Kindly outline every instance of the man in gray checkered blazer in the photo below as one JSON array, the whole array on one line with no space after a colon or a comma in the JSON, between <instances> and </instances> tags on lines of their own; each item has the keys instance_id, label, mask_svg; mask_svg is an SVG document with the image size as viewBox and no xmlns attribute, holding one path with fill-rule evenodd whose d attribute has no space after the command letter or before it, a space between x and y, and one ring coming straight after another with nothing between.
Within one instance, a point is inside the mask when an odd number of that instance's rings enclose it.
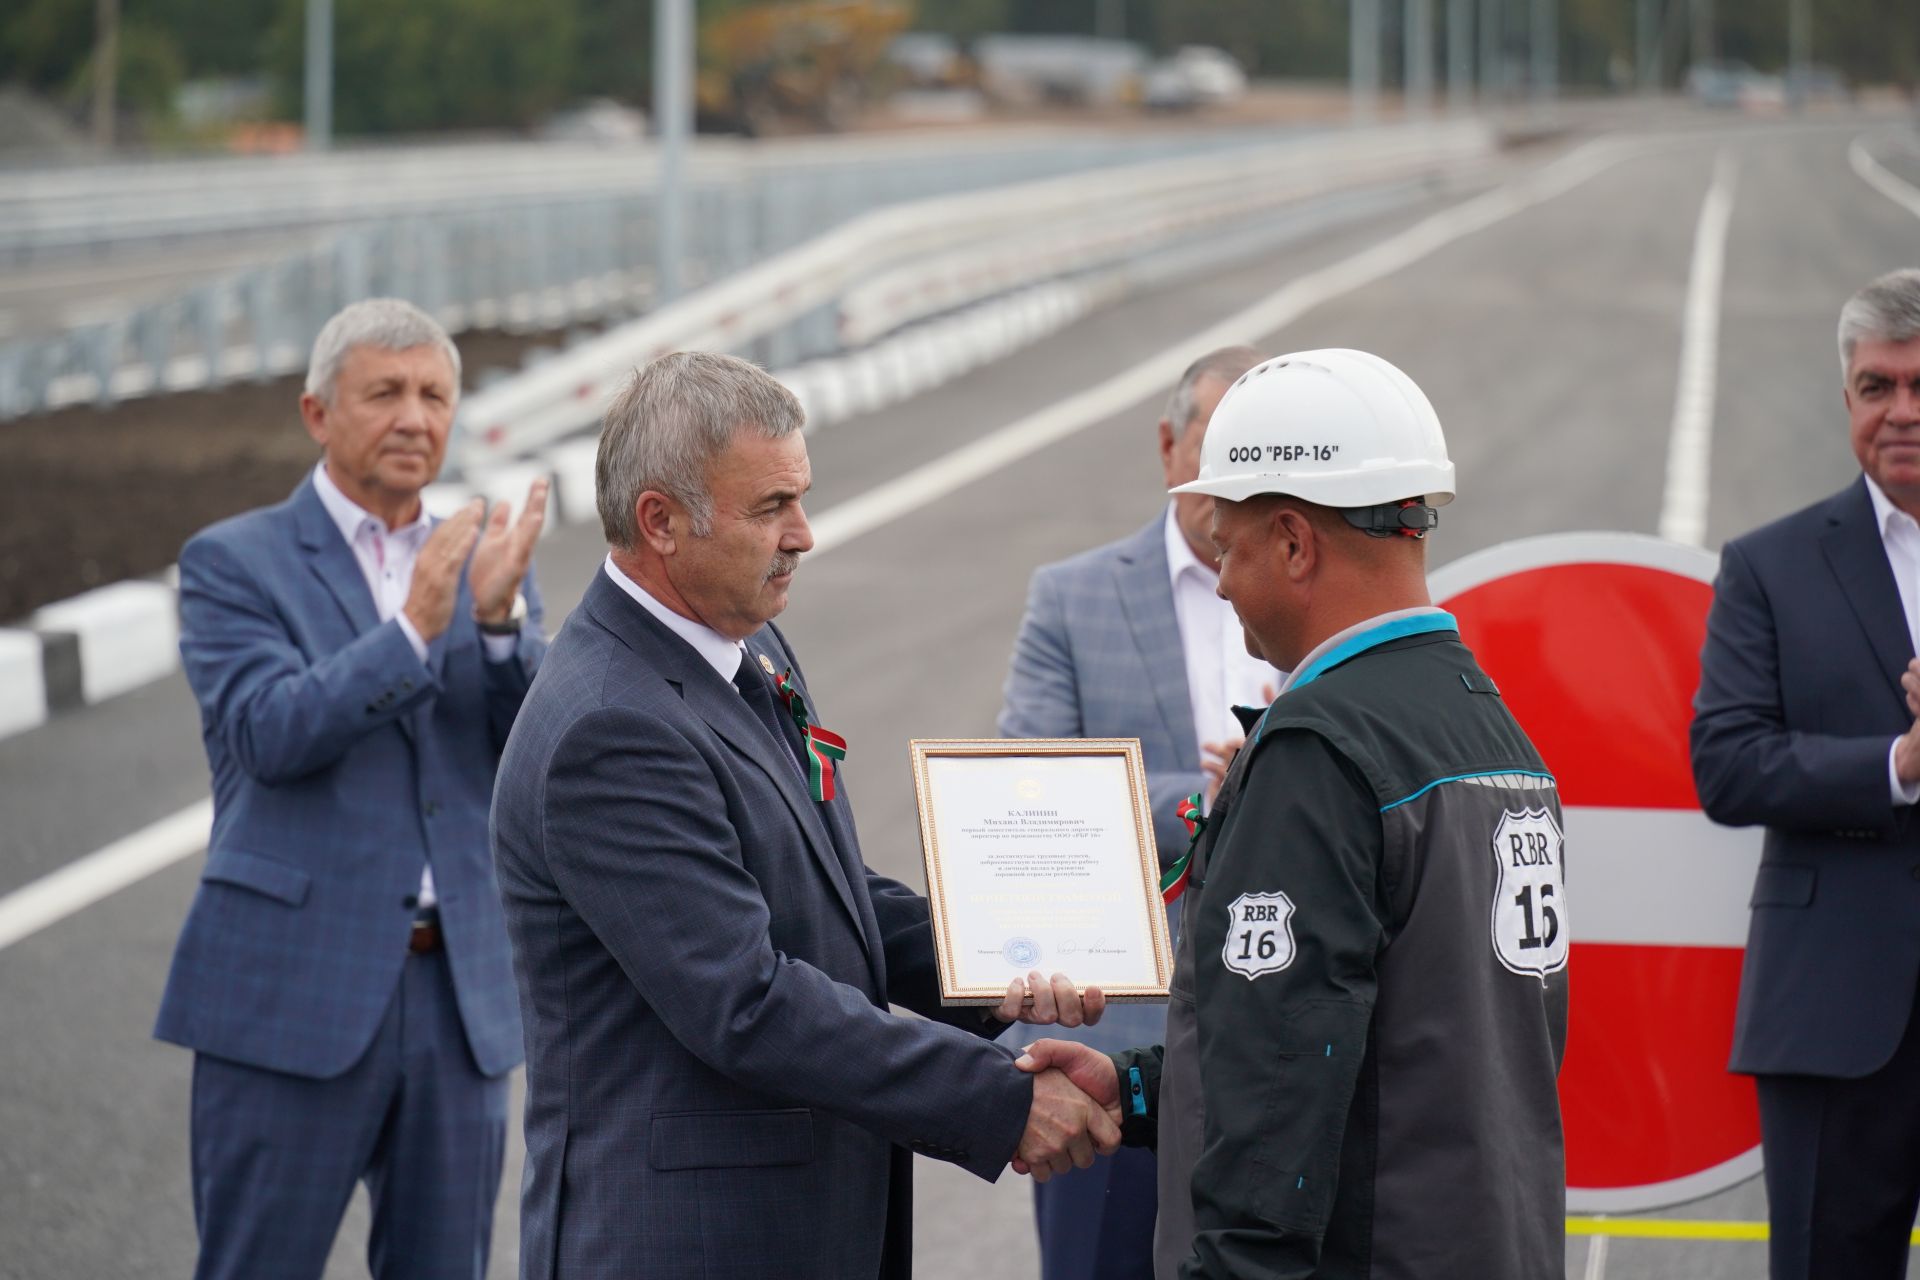
<instances>
[{"instance_id":1,"label":"man in gray checkered blazer","mask_svg":"<svg viewBox=\"0 0 1920 1280\"><path fill-rule=\"evenodd\" d=\"M864 867L839 768L840 754L784 636L772 624L812 538L801 503L811 478L797 401L766 373L732 357L680 352L646 365L608 412L597 461L599 506L612 552L549 651L501 763L492 830L527 1039L526 1171L522 1201L522 1276L818 1280L909 1275L912 1152L947 1160L991 1180L1016 1156L1045 1175L1085 1163L1118 1141L1117 1113L1102 1112L1059 1075L1026 1077L990 1038L1021 1012L1028 984L1017 980L997 1010L942 1008L926 900ZM1103 1006L1061 979L1033 983L1031 1020L1076 1024ZM926 1014L926 1020L894 1016L889 1001Z\"/></svg>"}]
</instances>

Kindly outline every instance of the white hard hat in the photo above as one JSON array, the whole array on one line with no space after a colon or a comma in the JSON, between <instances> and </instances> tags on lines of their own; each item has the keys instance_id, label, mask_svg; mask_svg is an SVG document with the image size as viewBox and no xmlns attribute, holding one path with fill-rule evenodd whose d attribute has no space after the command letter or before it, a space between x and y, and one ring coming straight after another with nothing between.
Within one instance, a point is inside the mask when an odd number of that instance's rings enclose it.
<instances>
[{"instance_id":1,"label":"white hard hat","mask_svg":"<svg viewBox=\"0 0 1920 1280\"><path fill-rule=\"evenodd\" d=\"M1219 402L1206 429L1197 479L1171 490L1239 501L1261 494L1285 494L1325 506L1344 509L1370 508L1412 499L1443 506L1454 497L1454 473L1439 420L1427 398L1406 374L1382 358L1353 349L1322 349L1282 355L1255 366L1237 379Z\"/></svg>"}]
</instances>

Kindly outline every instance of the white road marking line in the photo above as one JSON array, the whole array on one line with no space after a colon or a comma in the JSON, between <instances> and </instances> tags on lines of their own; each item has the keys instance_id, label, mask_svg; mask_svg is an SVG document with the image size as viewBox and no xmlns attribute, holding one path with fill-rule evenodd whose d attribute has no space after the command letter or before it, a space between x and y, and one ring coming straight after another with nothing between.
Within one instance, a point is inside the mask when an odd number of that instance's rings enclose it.
<instances>
[{"instance_id":1,"label":"white road marking line","mask_svg":"<svg viewBox=\"0 0 1920 1280\"><path fill-rule=\"evenodd\" d=\"M1727 234L1738 167L1725 151L1716 157L1713 180L1702 206L1697 225L1683 318L1682 345L1664 492L1658 528L1661 537L1693 546L1705 545L1712 427L1716 387L1718 342Z\"/></svg>"},{"instance_id":2,"label":"white road marking line","mask_svg":"<svg viewBox=\"0 0 1920 1280\"><path fill-rule=\"evenodd\" d=\"M212 802L208 798L75 861L0 899L0 950L206 847L212 819Z\"/></svg>"},{"instance_id":3,"label":"white road marking line","mask_svg":"<svg viewBox=\"0 0 1920 1280\"><path fill-rule=\"evenodd\" d=\"M1718 827L1699 810L1614 808L1570 805L1564 809L1569 923L1573 942L1653 946L1744 948L1749 922L1748 901L1761 855L1762 829Z\"/></svg>"},{"instance_id":4,"label":"white road marking line","mask_svg":"<svg viewBox=\"0 0 1920 1280\"><path fill-rule=\"evenodd\" d=\"M1850 165L1859 177L1891 200L1920 218L1920 190L1894 174L1874 159L1867 149L1862 138L1855 138L1850 144L1848 153Z\"/></svg>"},{"instance_id":5,"label":"white road marking line","mask_svg":"<svg viewBox=\"0 0 1920 1280\"><path fill-rule=\"evenodd\" d=\"M815 542L809 561L1151 397L1161 395L1193 359L1219 346L1248 341L1280 329L1316 306L1379 280L1460 239L1571 190L1646 147L1603 138L1513 182L1442 211L1346 259L1297 278L1274 295L1124 373L1030 415L830 509L811 520ZM206 847L211 801L202 801L0 898L0 949Z\"/></svg>"},{"instance_id":6,"label":"white road marking line","mask_svg":"<svg viewBox=\"0 0 1920 1280\"><path fill-rule=\"evenodd\" d=\"M1604 1280L1608 1252L1609 1238L1603 1235L1598 1235L1591 1238L1584 1271L1584 1280Z\"/></svg>"}]
</instances>

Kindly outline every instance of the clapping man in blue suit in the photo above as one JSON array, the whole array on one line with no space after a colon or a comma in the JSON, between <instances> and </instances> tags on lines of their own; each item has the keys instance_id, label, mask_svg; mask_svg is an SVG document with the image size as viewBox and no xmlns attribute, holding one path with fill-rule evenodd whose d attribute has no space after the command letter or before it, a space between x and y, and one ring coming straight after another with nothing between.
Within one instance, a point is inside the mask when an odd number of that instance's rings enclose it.
<instances>
[{"instance_id":1,"label":"clapping man in blue suit","mask_svg":"<svg viewBox=\"0 0 1920 1280\"><path fill-rule=\"evenodd\" d=\"M1177 806L1191 794L1208 804L1242 738L1232 705L1266 705L1282 675L1248 652L1233 608L1217 596L1218 566L1209 535L1213 498L1182 494L1137 534L1035 571L1006 683L998 728L1007 737L1139 737L1162 866L1176 862L1189 843ZM1157 1197L1155 1156L1149 1149L1129 1147L1097 1160L1092 1168L1035 1185L1035 1202L1045 1280L1150 1280ZM1262 358L1252 348L1232 346L1203 355L1184 371L1158 424L1160 458L1167 489L1195 480L1207 424L1230 384ZM1165 1011L1161 1005L1111 1008L1097 1029L1059 1034L1110 1051L1164 1040Z\"/></svg>"},{"instance_id":2,"label":"clapping man in blue suit","mask_svg":"<svg viewBox=\"0 0 1920 1280\"><path fill-rule=\"evenodd\" d=\"M1920 668L1920 348L1920 271L1907 269L1876 279L1841 310L1839 341L1852 446L1863 475L1830 497L1725 545L1708 625L1691 737L1693 768L1704 810L1718 822L1767 828L1755 886L1729 1067L1755 1076L1758 1089L1774 1280L1891 1280L1906 1275L1920 1183L1920 897Z\"/></svg>"},{"instance_id":3,"label":"clapping man in blue suit","mask_svg":"<svg viewBox=\"0 0 1920 1280\"><path fill-rule=\"evenodd\" d=\"M380 1280L483 1276L504 1148L508 1072L522 1057L509 949L487 847L486 816L498 756L545 647L529 560L544 515L546 482L536 482L517 522L476 500L446 522L429 520L419 498L443 460L459 388L459 354L437 322L404 302L379 298L345 308L317 336L300 411L324 458L287 501L220 522L189 541L180 558L183 663L199 704L214 793L214 823L205 870L176 949L155 1034L195 1050L191 1116L192 1189L201 1245L196 1275L207 1280L319 1277L353 1186L364 1177L373 1202L369 1265Z\"/></svg>"},{"instance_id":4,"label":"clapping man in blue suit","mask_svg":"<svg viewBox=\"0 0 1920 1280\"><path fill-rule=\"evenodd\" d=\"M775 625L812 538L802 503L812 481L798 401L766 373L730 356L676 352L641 368L607 413L597 459L597 497L610 552L544 663L502 760L492 828L528 1039L527 1170L522 1196L523 1280L594 1276L657 1280L898 1278L911 1273L911 1152L943 1159L991 1180L1012 1160L1058 1172L1118 1143L1117 1121L1056 1073L1026 1078L990 1038L1021 1013L1027 983L1016 979L998 1010L942 1007L926 899L864 866L839 764L846 750ZM1033 984L1032 1021L1096 1017L1103 1002L1060 977ZM890 1002L927 1016L897 1017Z\"/></svg>"}]
</instances>

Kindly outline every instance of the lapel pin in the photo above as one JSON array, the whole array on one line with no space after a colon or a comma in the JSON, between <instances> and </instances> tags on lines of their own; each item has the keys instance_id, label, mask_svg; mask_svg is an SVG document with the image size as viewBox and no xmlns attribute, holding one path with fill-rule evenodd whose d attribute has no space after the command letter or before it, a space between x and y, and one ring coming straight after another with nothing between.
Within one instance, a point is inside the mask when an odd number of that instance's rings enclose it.
<instances>
[{"instance_id":1,"label":"lapel pin","mask_svg":"<svg viewBox=\"0 0 1920 1280\"><path fill-rule=\"evenodd\" d=\"M775 670L774 665L769 657L763 654L758 655L759 662L765 672L770 676L775 675Z\"/></svg>"}]
</instances>

